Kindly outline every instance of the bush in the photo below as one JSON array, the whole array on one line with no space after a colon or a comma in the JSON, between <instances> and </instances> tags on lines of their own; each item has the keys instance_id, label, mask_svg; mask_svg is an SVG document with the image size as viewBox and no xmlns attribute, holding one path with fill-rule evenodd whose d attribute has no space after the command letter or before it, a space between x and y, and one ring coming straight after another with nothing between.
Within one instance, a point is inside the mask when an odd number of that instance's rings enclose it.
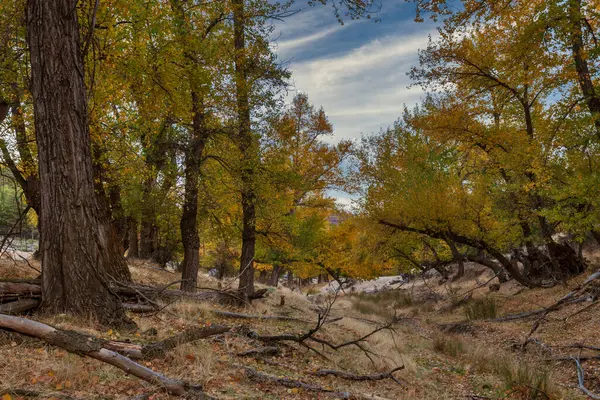
<instances>
[{"instance_id":1,"label":"bush","mask_svg":"<svg viewBox=\"0 0 600 400\"><path fill-rule=\"evenodd\" d=\"M473 300L465 305L465 315L468 320L472 320L491 319L497 317L497 308L495 299L490 297L484 297L486 298Z\"/></svg>"}]
</instances>

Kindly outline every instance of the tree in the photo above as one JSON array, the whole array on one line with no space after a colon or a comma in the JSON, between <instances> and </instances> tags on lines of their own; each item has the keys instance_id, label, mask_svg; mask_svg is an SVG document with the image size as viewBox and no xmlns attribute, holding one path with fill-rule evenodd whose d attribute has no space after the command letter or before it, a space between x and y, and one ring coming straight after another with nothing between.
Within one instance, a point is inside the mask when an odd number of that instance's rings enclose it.
<instances>
[{"instance_id":1,"label":"tree","mask_svg":"<svg viewBox=\"0 0 600 400\"><path fill-rule=\"evenodd\" d=\"M41 203L43 211L41 216L42 290L42 307L49 312L62 313L66 312L96 319L105 324L114 325L123 324L126 320L120 299L110 288L115 266L111 264L110 249L101 229L101 214L95 197L93 172L83 60L78 18L75 9L77 2L70 0L30 0L27 7L28 27L28 40L31 56L31 78L41 186Z\"/></svg>"}]
</instances>

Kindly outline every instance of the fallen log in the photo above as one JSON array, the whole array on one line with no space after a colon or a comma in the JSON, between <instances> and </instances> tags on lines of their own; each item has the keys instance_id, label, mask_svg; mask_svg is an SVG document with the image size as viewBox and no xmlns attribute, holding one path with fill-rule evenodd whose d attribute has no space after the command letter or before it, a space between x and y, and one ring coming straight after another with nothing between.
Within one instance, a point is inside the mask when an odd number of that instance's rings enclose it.
<instances>
[{"instance_id":1,"label":"fallen log","mask_svg":"<svg viewBox=\"0 0 600 400\"><path fill-rule=\"evenodd\" d=\"M220 325L210 325L203 327L197 327L189 329L179 334L158 342L142 347L141 351L144 358L153 358L162 356L167 352L175 348L180 345L193 342L203 338L227 332L231 330L231 327Z\"/></svg>"},{"instance_id":2,"label":"fallen log","mask_svg":"<svg viewBox=\"0 0 600 400\"><path fill-rule=\"evenodd\" d=\"M211 325L202 327L193 327L181 333L158 342L148 344L143 346L138 344L120 341L103 341L103 345L110 350L114 351L135 360L149 359L163 357L169 351L183 344L191 343L201 339L227 332L231 330L231 327L220 325Z\"/></svg>"},{"instance_id":3,"label":"fallen log","mask_svg":"<svg viewBox=\"0 0 600 400\"><path fill-rule=\"evenodd\" d=\"M0 299L21 298L33 297L37 297L41 296L41 286L38 284L29 283L7 282L0 282Z\"/></svg>"},{"instance_id":4,"label":"fallen log","mask_svg":"<svg viewBox=\"0 0 600 400\"><path fill-rule=\"evenodd\" d=\"M24 300L19 300L7 303L0 304L0 314L6 314L11 315L20 314L27 311L37 308L40 304L40 300L34 299L22 299Z\"/></svg>"},{"instance_id":5,"label":"fallen log","mask_svg":"<svg viewBox=\"0 0 600 400\"><path fill-rule=\"evenodd\" d=\"M76 332L61 330L39 322L18 317L0 314L0 328L13 331L40 339L47 343L64 349L72 353L93 358L112 365L143 380L160 386L171 394L180 396L190 393L200 399L213 399L202 391L201 386L190 384L186 382L172 379L158 373L133 361L133 360L114 351L106 348L106 342L94 337Z\"/></svg>"}]
</instances>

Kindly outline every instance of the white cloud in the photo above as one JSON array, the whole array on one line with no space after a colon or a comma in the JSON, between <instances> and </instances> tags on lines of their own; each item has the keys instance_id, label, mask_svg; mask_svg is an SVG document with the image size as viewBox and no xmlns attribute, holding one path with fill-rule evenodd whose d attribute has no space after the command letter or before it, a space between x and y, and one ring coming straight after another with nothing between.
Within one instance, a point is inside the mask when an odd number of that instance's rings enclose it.
<instances>
[{"instance_id":1,"label":"white cloud","mask_svg":"<svg viewBox=\"0 0 600 400\"><path fill-rule=\"evenodd\" d=\"M327 29L322 30L313 34L294 38L289 40L279 41L275 44L275 48L279 54L284 54L298 48L298 47L302 47L319 40L323 39L328 36L340 30L341 26L337 25Z\"/></svg>"},{"instance_id":2,"label":"white cloud","mask_svg":"<svg viewBox=\"0 0 600 400\"><path fill-rule=\"evenodd\" d=\"M411 107L418 103L423 93L419 88L406 88L411 83L406 74L410 68L418 63L418 49L427 46L429 31L421 31L416 34L388 36L376 39L340 55L315 59L296 63L292 62L290 67L297 90L307 93L312 103L318 107L322 105L329 116L335 130L335 141L345 138L357 138L362 133L372 133L390 125L401 115L404 103ZM323 32L303 38L315 40L311 38Z\"/></svg>"}]
</instances>

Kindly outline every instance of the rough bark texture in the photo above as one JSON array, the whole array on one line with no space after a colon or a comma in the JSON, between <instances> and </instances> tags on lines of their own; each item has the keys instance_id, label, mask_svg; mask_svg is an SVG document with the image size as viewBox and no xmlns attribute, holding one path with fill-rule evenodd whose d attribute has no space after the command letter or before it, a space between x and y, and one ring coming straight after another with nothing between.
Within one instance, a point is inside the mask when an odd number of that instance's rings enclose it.
<instances>
[{"instance_id":1,"label":"rough bark texture","mask_svg":"<svg viewBox=\"0 0 600 400\"><path fill-rule=\"evenodd\" d=\"M207 131L204 122L204 112L201 100L195 92L192 92L192 111L194 116L192 126L192 137L185 153L185 189L183 209L180 225L184 255L182 267L182 275L181 290L192 292L196 291L199 266L199 258L200 242L197 223L198 205L198 186L199 182L201 158L204 150L207 137Z\"/></svg>"},{"instance_id":2,"label":"rough bark texture","mask_svg":"<svg viewBox=\"0 0 600 400\"><path fill-rule=\"evenodd\" d=\"M255 150L254 140L251 130L251 123L249 97L249 87L246 64L245 23L244 0L233 0L234 34L235 62L235 75L238 121L237 145L241 152L243 158L241 171L242 191L241 196L243 225L242 230L242 246L240 262L239 290L246 300L252 296L254 289L254 261L256 237L256 194L254 188L254 174Z\"/></svg>"},{"instance_id":3,"label":"rough bark texture","mask_svg":"<svg viewBox=\"0 0 600 400\"><path fill-rule=\"evenodd\" d=\"M74 314L97 319L105 324L118 325L126 320L120 299L109 289L110 256L108 239L99 227L102 223L94 189L92 156L87 115L87 103L83 72L83 68L75 0L29 0L28 5L28 42L31 54L32 89L41 187L41 206L44 211L41 215L42 291L43 296L42 307L50 312Z\"/></svg>"}]
</instances>

